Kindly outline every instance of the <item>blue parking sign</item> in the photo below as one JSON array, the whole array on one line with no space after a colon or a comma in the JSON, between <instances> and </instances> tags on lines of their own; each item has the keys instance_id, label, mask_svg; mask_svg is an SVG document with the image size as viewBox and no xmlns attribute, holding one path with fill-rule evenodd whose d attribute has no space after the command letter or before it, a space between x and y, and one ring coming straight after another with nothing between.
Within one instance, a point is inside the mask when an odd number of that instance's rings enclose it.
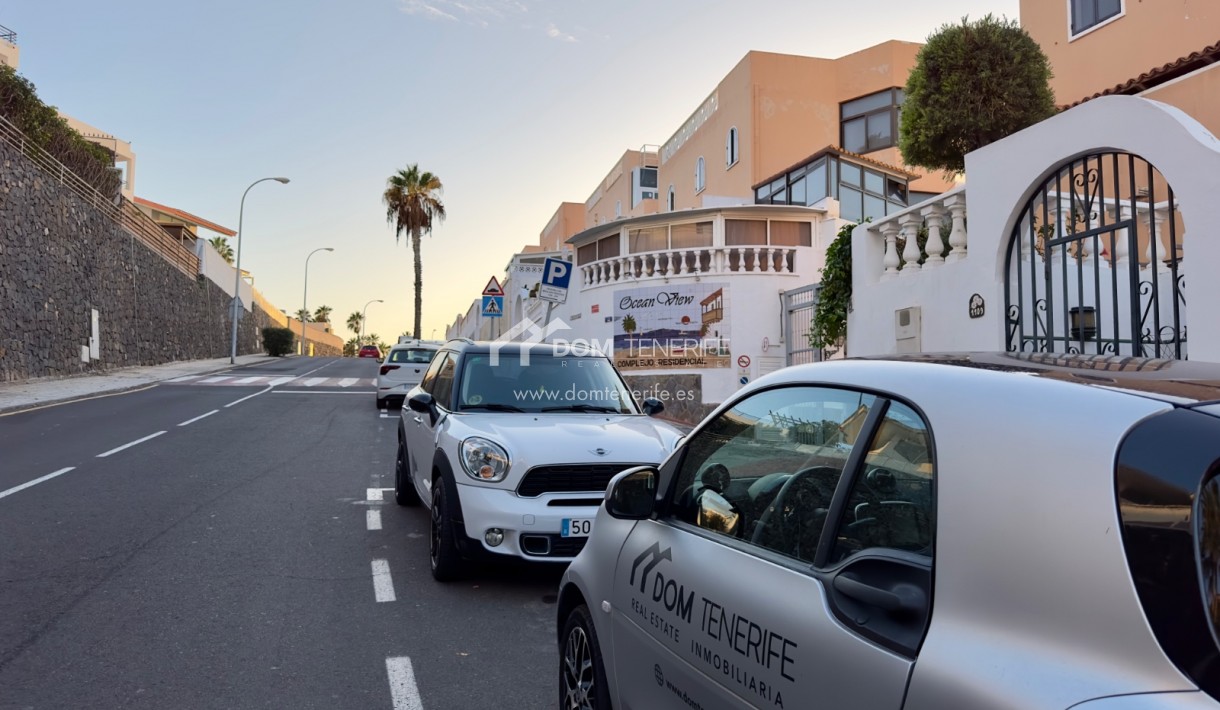
<instances>
[{"instance_id":1,"label":"blue parking sign","mask_svg":"<svg viewBox=\"0 0 1220 710\"><path fill-rule=\"evenodd\" d=\"M566 301L566 297L569 287L572 270L572 263L565 260L552 258L546 258L543 267L543 275L540 283L539 296L542 300L561 303Z\"/></svg>"}]
</instances>

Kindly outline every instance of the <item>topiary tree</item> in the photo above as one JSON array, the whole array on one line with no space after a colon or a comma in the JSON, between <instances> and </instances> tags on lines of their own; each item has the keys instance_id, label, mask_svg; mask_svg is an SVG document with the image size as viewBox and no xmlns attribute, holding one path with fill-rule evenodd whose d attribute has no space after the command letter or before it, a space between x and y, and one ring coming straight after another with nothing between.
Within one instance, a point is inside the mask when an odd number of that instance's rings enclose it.
<instances>
[{"instance_id":1,"label":"topiary tree","mask_svg":"<svg viewBox=\"0 0 1220 710\"><path fill-rule=\"evenodd\" d=\"M295 336L292 330L287 328L273 327L265 327L262 331L264 348L269 355L279 357L292 353Z\"/></svg>"},{"instance_id":2,"label":"topiary tree","mask_svg":"<svg viewBox=\"0 0 1220 710\"><path fill-rule=\"evenodd\" d=\"M1013 20L997 19L990 14L974 22L964 17L960 25L945 25L931 35L918 55L916 65L908 77L902 110L899 146L905 161L911 165L958 174L964 173L964 155L1052 116L1057 111L1049 81L1052 75L1047 57L1037 43Z\"/></svg>"}]
</instances>

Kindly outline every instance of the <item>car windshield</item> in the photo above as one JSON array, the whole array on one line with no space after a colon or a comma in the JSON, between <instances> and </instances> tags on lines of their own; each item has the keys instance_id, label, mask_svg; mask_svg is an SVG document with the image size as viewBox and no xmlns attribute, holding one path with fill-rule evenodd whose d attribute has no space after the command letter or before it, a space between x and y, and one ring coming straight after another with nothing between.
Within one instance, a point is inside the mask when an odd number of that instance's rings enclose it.
<instances>
[{"instance_id":1,"label":"car windshield","mask_svg":"<svg viewBox=\"0 0 1220 710\"><path fill-rule=\"evenodd\" d=\"M473 411L617 413L633 414L638 412L632 395L609 360L600 356L555 356L548 354L530 353L524 358L519 352L494 354L472 354L465 358L459 388L458 411Z\"/></svg>"},{"instance_id":2,"label":"car windshield","mask_svg":"<svg viewBox=\"0 0 1220 710\"><path fill-rule=\"evenodd\" d=\"M390 353L389 362L393 363L410 364L429 364L437 351L432 349L413 348L411 349L401 349L395 350Z\"/></svg>"}]
</instances>

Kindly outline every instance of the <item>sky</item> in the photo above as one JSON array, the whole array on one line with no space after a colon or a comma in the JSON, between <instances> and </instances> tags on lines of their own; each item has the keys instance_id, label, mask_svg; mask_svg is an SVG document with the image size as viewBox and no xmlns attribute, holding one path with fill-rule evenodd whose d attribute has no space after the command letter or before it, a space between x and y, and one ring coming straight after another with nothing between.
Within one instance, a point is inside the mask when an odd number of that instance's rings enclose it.
<instances>
[{"instance_id":1,"label":"sky","mask_svg":"<svg viewBox=\"0 0 1220 710\"><path fill-rule=\"evenodd\" d=\"M439 337L523 245L534 243L561 201L584 202L625 150L664 143L749 50L836 58L891 39L920 42L943 24L990 13L1017 19L1019 0L864 0L859 4L814 0L214 0L199 3L156 0L12 0L0 4L0 23L17 33L21 75L34 83L43 102L131 143L136 156L135 194L237 230L242 193L260 177L287 176L291 183L263 182L249 191L242 219L242 264L266 298L291 314L302 307L306 256L317 247L333 247L309 261L307 308L330 305L336 332L347 340L346 318L368 305L366 330L390 342L413 326L413 269L409 238L397 242L381 199L388 176L412 163L441 177L447 219L423 239L423 338Z\"/></svg>"}]
</instances>

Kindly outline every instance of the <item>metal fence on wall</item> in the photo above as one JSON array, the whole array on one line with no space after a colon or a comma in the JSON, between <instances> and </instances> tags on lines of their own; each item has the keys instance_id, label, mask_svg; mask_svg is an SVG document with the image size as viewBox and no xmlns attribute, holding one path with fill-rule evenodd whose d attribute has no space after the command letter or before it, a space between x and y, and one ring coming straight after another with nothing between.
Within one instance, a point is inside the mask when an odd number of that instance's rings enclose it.
<instances>
[{"instance_id":1,"label":"metal fence on wall","mask_svg":"<svg viewBox=\"0 0 1220 710\"><path fill-rule=\"evenodd\" d=\"M52 155L32 142L15 126L5 118L0 117L0 139L19 150L52 179L56 180L185 274L195 279L199 273L199 260L196 254L164 230L153 220L124 198L109 199L66 167Z\"/></svg>"}]
</instances>

